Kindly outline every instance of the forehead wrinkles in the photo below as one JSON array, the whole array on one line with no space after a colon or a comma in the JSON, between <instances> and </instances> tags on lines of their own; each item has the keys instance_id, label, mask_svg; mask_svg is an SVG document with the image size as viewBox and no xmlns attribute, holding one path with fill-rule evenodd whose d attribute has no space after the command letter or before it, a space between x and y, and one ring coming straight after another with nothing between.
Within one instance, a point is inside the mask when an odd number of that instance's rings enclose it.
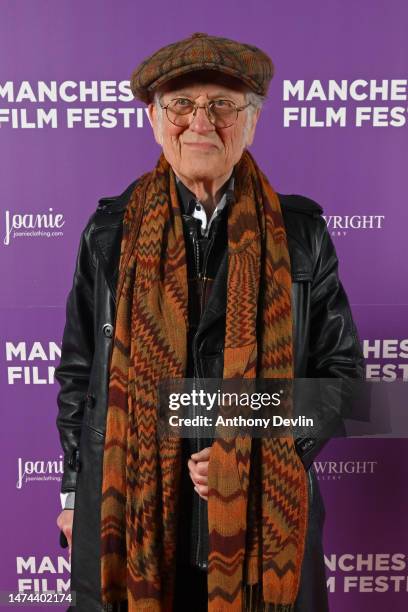
<instances>
[{"instance_id":1,"label":"forehead wrinkles","mask_svg":"<svg viewBox=\"0 0 408 612\"><path fill-rule=\"evenodd\" d=\"M232 89L222 88L219 86L210 87L205 85L199 85L195 86L182 87L166 92L164 95L170 99L177 97L183 96L191 99L195 99L203 96L208 99L219 98L227 98L240 101L244 99L244 93Z\"/></svg>"}]
</instances>

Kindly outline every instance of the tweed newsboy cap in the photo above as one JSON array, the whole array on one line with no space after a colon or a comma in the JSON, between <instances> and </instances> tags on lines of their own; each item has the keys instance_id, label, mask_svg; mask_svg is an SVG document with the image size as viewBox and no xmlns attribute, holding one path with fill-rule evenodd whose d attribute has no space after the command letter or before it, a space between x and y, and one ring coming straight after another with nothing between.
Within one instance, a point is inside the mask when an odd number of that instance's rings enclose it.
<instances>
[{"instance_id":1,"label":"tweed newsboy cap","mask_svg":"<svg viewBox=\"0 0 408 612\"><path fill-rule=\"evenodd\" d=\"M236 78L245 83L251 90L260 95L266 95L274 70L273 64L269 56L255 46L242 43L226 38L213 36L203 33L195 33L190 37L161 48L141 63L132 74L131 81L131 89L135 97L147 103L151 102L155 90L168 81L185 74L202 70L213 70Z\"/></svg>"}]
</instances>

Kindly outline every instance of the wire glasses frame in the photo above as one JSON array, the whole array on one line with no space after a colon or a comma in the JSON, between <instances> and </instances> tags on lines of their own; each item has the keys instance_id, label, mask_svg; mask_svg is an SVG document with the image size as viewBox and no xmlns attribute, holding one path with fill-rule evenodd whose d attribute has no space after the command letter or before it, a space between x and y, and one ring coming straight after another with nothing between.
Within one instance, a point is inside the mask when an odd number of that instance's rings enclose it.
<instances>
[{"instance_id":1,"label":"wire glasses frame","mask_svg":"<svg viewBox=\"0 0 408 612\"><path fill-rule=\"evenodd\" d=\"M245 110L251 103L241 106L236 105L233 101L222 99L215 99L203 105L199 105L187 98L175 98L166 105L160 105L162 109L166 111L167 119L174 125L178 127L187 127L195 117L198 109L204 108L209 121L217 128L226 128L232 126L237 120L239 112Z\"/></svg>"}]
</instances>

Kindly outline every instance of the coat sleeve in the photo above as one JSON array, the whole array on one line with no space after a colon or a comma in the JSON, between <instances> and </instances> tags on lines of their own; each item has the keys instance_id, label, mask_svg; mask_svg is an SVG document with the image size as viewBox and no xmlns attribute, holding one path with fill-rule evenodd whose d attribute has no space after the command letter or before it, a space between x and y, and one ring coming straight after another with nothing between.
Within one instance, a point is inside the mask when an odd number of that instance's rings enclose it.
<instances>
[{"instance_id":1,"label":"coat sleeve","mask_svg":"<svg viewBox=\"0 0 408 612\"><path fill-rule=\"evenodd\" d=\"M319 216L318 221L319 226L315 265L311 291L311 316L309 354L307 370L307 378L319 378L364 379L364 359L360 343L347 296L339 277L337 255L324 219ZM327 440L323 437L318 439L304 438L296 441L296 445L304 466L308 468ZM330 416L326 414L327 422L325 426L325 431L331 431ZM335 417L332 424L334 432L341 419L337 424ZM348 403L343 397L343 406ZM346 413L342 412L339 416L344 417Z\"/></svg>"},{"instance_id":2,"label":"coat sleeve","mask_svg":"<svg viewBox=\"0 0 408 612\"><path fill-rule=\"evenodd\" d=\"M94 351L94 327L93 323L95 263L91 249L90 240L92 221L92 217L81 236L74 275L72 288L68 296L66 308L66 320L63 337L60 363L56 370L55 375L60 387L57 399L58 405L58 414L56 422L64 455L64 470L61 491L65 493L75 491L77 475L79 468L79 447L82 422Z\"/></svg>"}]
</instances>

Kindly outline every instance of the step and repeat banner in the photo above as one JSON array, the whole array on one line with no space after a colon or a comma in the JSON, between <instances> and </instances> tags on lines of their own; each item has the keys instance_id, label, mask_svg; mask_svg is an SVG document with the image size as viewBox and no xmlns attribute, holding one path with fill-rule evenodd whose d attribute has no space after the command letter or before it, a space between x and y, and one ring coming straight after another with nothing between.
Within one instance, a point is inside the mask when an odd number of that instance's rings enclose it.
<instances>
[{"instance_id":1,"label":"step and repeat banner","mask_svg":"<svg viewBox=\"0 0 408 612\"><path fill-rule=\"evenodd\" d=\"M153 167L159 155L143 105L132 99L128 80L137 63L160 47L199 31L255 44L268 53L277 67L251 151L278 192L304 194L320 203L339 256L341 277L349 297L364 351L368 380L408 380L408 282L407 278L408 182L408 6L405 0L318 1L230 0L197 4L189 1L144 3L132 1L0 0L0 165L2 198L1 217L1 418L0 437L2 502L0 508L1 552L0 591L65 591L70 587L68 550L59 548L59 533L55 522L60 509L62 455L55 423L57 414L55 368L59 360L67 294L70 288L80 233L101 196L117 195L139 175ZM331 441L314 462L326 506L325 557L331 610L360 612L401 611L408 610L407 443L405 439L359 439Z\"/></svg>"}]
</instances>

